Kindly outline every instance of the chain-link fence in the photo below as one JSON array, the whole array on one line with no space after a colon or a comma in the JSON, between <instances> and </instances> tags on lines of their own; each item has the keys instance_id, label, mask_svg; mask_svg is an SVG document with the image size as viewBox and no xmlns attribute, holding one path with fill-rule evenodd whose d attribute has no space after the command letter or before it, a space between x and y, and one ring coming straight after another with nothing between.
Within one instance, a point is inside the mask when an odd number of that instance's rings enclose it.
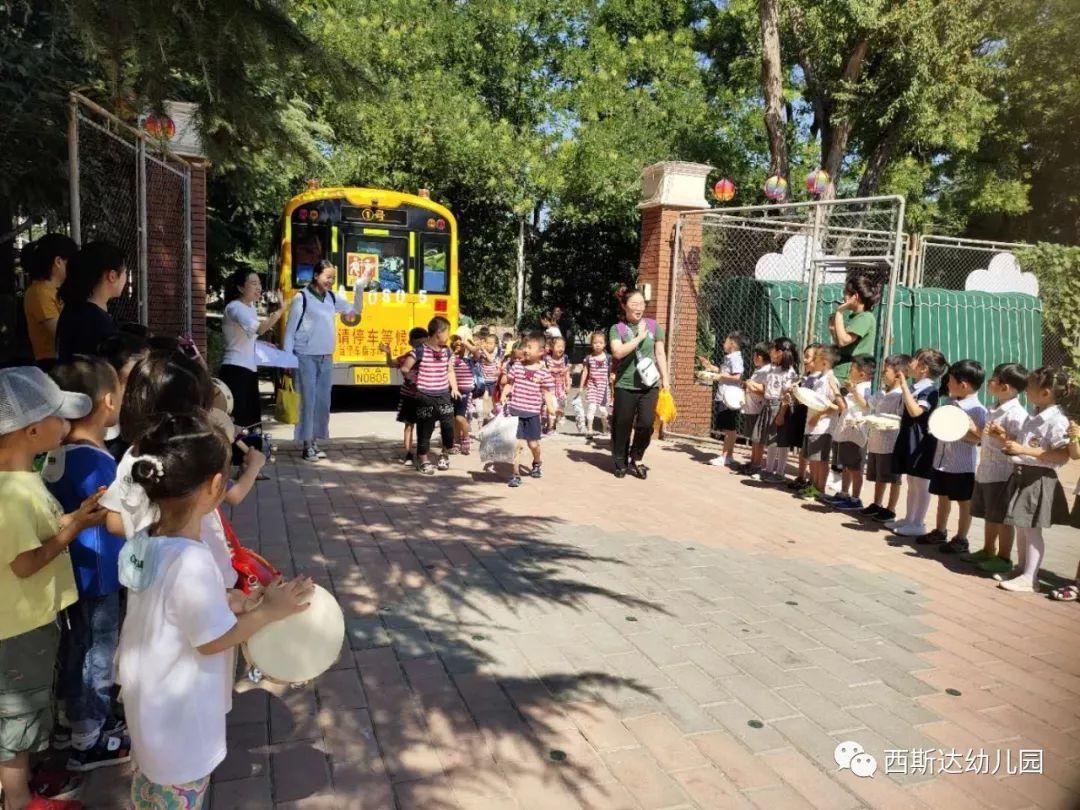
<instances>
[{"instance_id":1,"label":"chain-link fence","mask_svg":"<svg viewBox=\"0 0 1080 810\"><path fill-rule=\"evenodd\" d=\"M935 294L943 302L960 296L945 291L964 291L963 302L965 310L1004 310L1007 314L1000 318L961 316L951 341L955 356L947 355L951 359L970 357L1000 362L1019 361L1031 366L1046 365L1069 366L1072 354L1067 347L1076 340L1076 336L1063 334L1044 317L1046 308L1054 304L1041 297L1036 274L1022 271L1017 255L1029 246L1023 243L1001 242L923 234L914 240L907 285Z\"/></svg>"},{"instance_id":2,"label":"chain-link fence","mask_svg":"<svg viewBox=\"0 0 1080 810\"><path fill-rule=\"evenodd\" d=\"M866 200L841 200L684 213L679 228L673 325L679 329L679 316L692 310L679 304L679 296L694 296L695 356L719 357L725 334L738 329L750 344L786 335L798 344L829 338L829 314L842 299L842 289L848 271L860 269L878 278L883 290L887 289L901 258L902 199L889 197ZM693 363L694 357L673 357L673 368L684 362ZM884 320L878 332L883 340L889 325Z\"/></svg>"},{"instance_id":3,"label":"chain-link fence","mask_svg":"<svg viewBox=\"0 0 1080 810\"><path fill-rule=\"evenodd\" d=\"M752 345L786 335L800 346L813 341L832 341L830 334L831 314L842 301L843 286L849 271L860 270L877 279L881 289L891 296L903 257L903 199L898 196L850 200L837 200L693 211L681 215L676 230L674 281L668 321L672 326L670 360L677 399L700 400L701 392L692 388L693 372L698 355L716 363L722 355L725 336L735 330L745 335L744 352L748 360ZM884 352L892 330L892 305L879 307L875 354ZM679 428L701 433L706 408L692 406Z\"/></svg>"},{"instance_id":4,"label":"chain-link fence","mask_svg":"<svg viewBox=\"0 0 1080 810\"><path fill-rule=\"evenodd\" d=\"M71 164L71 228L73 237L82 244L99 240L111 241L124 252L129 270L127 290L110 307L118 322L138 322L159 334L178 335L191 332L191 274L190 167L156 141L77 93L71 95L69 117L69 156Z\"/></svg>"}]
</instances>

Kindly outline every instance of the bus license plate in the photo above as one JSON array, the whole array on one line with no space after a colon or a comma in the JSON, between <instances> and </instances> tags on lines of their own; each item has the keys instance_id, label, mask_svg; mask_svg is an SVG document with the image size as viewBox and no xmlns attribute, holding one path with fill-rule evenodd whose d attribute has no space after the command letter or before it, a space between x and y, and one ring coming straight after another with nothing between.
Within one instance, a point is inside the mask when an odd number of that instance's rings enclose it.
<instances>
[{"instance_id":1,"label":"bus license plate","mask_svg":"<svg viewBox=\"0 0 1080 810\"><path fill-rule=\"evenodd\" d=\"M391 380L390 371L389 367L354 367L354 384L359 385L391 385Z\"/></svg>"}]
</instances>

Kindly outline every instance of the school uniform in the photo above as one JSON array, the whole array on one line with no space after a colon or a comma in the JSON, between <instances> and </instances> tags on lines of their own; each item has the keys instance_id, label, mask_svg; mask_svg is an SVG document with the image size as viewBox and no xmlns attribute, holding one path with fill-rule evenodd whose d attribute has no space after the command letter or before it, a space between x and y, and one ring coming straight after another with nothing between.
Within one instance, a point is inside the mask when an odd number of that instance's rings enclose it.
<instances>
[{"instance_id":1,"label":"school uniform","mask_svg":"<svg viewBox=\"0 0 1080 810\"><path fill-rule=\"evenodd\" d=\"M811 461L829 461L833 444L833 428L836 418L835 411L824 411L811 423L811 413L803 406L807 413L804 425L804 437L802 447L803 457ZM833 399L833 389L830 381L834 378L831 371L816 376L811 390L830 403Z\"/></svg>"},{"instance_id":2,"label":"school uniform","mask_svg":"<svg viewBox=\"0 0 1080 810\"><path fill-rule=\"evenodd\" d=\"M539 441L542 435L541 414L544 405L545 393L555 393L555 381L550 372L541 365L532 367L517 362L506 372L508 380L512 386L508 399L509 414L518 417L517 439L528 441Z\"/></svg>"},{"instance_id":3,"label":"school uniform","mask_svg":"<svg viewBox=\"0 0 1080 810\"><path fill-rule=\"evenodd\" d=\"M971 500L974 492L978 450L976 445L962 440L937 443L929 489L931 494L947 498L952 501L962 502ZM988 412L975 394L952 403L963 410L981 432L985 426Z\"/></svg>"},{"instance_id":4,"label":"school uniform","mask_svg":"<svg viewBox=\"0 0 1080 810\"><path fill-rule=\"evenodd\" d=\"M752 439L767 444L778 444L782 428L774 423L781 409L783 392L798 379L796 373L792 368L784 369L770 365L765 375L763 405L755 421Z\"/></svg>"},{"instance_id":5,"label":"school uniform","mask_svg":"<svg viewBox=\"0 0 1080 810\"><path fill-rule=\"evenodd\" d=\"M807 407L796 400L792 403L787 412L777 438L777 446L782 447L799 449L803 446L806 430L806 423L808 412ZM799 383L800 387L813 389L821 375L814 373L803 377Z\"/></svg>"},{"instance_id":6,"label":"school uniform","mask_svg":"<svg viewBox=\"0 0 1080 810\"><path fill-rule=\"evenodd\" d=\"M1062 464L1051 464L1033 456L1018 455L1012 457L1014 466L1006 491L1008 505L1005 523L1020 528L1042 528L1069 522L1069 510L1064 490L1057 476L1057 470ZM1067 445L1069 420L1059 407L1055 404L1028 418L1016 441L1025 447L1038 447L1046 450L1059 449Z\"/></svg>"},{"instance_id":7,"label":"school uniform","mask_svg":"<svg viewBox=\"0 0 1080 810\"><path fill-rule=\"evenodd\" d=\"M1014 465L1011 458L1003 453L1001 443L993 437L986 437L982 443L979 462L975 475L975 487L972 499L971 515L999 525L1005 522L1007 508L1007 489ZM1019 436L1029 415L1027 411L1016 397L989 411L986 423L1001 426L1009 436Z\"/></svg>"},{"instance_id":8,"label":"school uniform","mask_svg":"<svg viewBox=\"0 0 1080 810\"><path fill-rule=\"evenodd\" d=\"M868 443L868 432L865 426L855 423L855 418L864 412L850 393L845 399L847 410L838 418L836 434L837 450L836 458L837 464L841 469L852 469L861 471L865 463ZM868 381L857 384L856 389L868 406L871 393L871 385Z\"/></svg>"},{"instance_id":9,"label":"school uniform","mask_svg":"<svg viewBox=\"0 0 1080 810\"><path fill-rule=\"evenodd\" d=\"M938 442L929 431L929 416L939 403L939 394L935 382L930 379L923 379L915 383L911 388L911 392L916 401L923 409L922 415L917 418L911 416L906 407L902 410L901 423L893 453L893 473L900 475L906 475L927 479L932 477L934 460Z\"/></svg>"},{"instance_id":10,"label":"school uniform","mask_svg":"<svg viewBox=\"0 0 1080 810\"><path fill-rule=\"evenodd\" d=\"M732 389L739 389L738 385L722 383L716 386L712 409L713 429L717 431L737 430L738 426L739 410L729 408L724 399L725 394ZM736 351L726 354L720 365L720 373L725 375L741 377L744 372L744 360L740 351Z\"/></svg>"},{"instance_id":11,"label":"school uniform","mask_svg":"<svg viewBox=\"0 0 1080 810\"><path fill-rule=\"evenodd\" d=\"M748 388L745 392L745 398L742 410L742 426L743 432L749 435L751 443L757 444L766 442L760 430L759 415L765 407L765 395L754 394ZM771 364L766 363L759 368L755 369L751 375L748 381L764 386L767 377L771 369Z\"/></svg>"},{"instance_id":12,"label":"school uniform","mask_svg":"<svg viewBox=\"0 0 1080 810\"><path fill-rule=\"evenodd\" d=\"M900 477L893 469L893 454L899 434L899 428L886 429L871 427L867 443L867 462L866 477L868 481L876 483L895 484L900 482ZM902 390L898 387L890 391L883 391L876 394L868 401L874 414L901 416L904 410Z\"/></svg>"}]
</instances>

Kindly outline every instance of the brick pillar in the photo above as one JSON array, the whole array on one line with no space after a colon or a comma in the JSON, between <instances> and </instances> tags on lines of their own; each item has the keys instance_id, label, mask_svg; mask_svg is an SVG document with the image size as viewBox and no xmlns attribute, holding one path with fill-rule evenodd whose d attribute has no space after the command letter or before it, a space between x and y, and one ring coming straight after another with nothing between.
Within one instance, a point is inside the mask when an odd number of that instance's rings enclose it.
<instances>
[{"instance_id":1,"label":"brick pillar","mask_svg":"<svg viewBox=\"0 0 1080 810\"><path fill-rule=\"evenodd\" d=\"M697 319L697 304L694 280L696 273L684 270L695 267L701 245L701 225L699 217L684 217L680 241L683 271L678 274L674 323L670 323L671 281L675 257L675 229L681 213L709 208L704 196L705 182L710 166L678 162L665 162L651 165L643 170L643 202L639 204L641 228L638 286L651 285L651 295L645 313L662 324L668 333L667 352L673 370L672 391L679 414L670 430L696 435L708 435L711 422L711 387L696 385L694 377Z\"/></svg>"}]
</instances>

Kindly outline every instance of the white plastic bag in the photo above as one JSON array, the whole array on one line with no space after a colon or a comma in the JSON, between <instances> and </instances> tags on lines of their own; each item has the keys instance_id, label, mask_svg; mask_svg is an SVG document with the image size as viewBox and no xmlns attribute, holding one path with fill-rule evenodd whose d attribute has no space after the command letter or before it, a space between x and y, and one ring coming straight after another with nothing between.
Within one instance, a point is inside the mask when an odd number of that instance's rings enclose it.
<instances>
[{"instance_id":1,"label":"white plastic bag","mask_svg":"<svg viewBox=\"0 0 1080 810\"><path fill-rule=\"evenodd\" d=\"M501 462L513 463L517 449L517 439L518 417L502 414L492 419L480 432L480 458L483 463Z\"/></svg>"},{"instance_id":2,"label":"white plastic bag","mask_svg":"<svg viewBox=\"0 0 1080 810\"><path fill-rule=\"evenodd\" d=\"M584 418L585 412L585 405L580 394L577 394L572 401L572 407L576 416L580 418Z\"/></svg>"}]
</instances>

